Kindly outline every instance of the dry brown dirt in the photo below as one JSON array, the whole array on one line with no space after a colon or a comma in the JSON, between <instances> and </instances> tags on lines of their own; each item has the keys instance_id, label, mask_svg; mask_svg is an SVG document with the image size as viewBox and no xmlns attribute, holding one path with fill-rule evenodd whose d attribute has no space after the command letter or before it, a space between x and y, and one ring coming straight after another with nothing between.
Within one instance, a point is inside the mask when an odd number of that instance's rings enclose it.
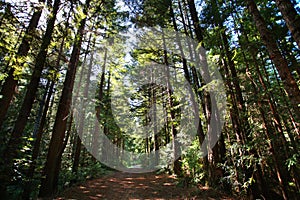
<instances>
[{"instance_id":1,"label":"dry brown dirt","mask_svg":"<svg viewBox=\"0 0 300 200\"><path fill-rule=\"evenodd\" d=\"M174 176L163 174L158 175L154 173L139 174L119 172L112 173L114 174L104 176L98 179L88 181L82 184L67 189L56 198L56 200L76 199L81 200L96 200L100 199L115 200L147 200L145 199L154 200L161 200L166 199L170 200L187 199L205 199L209 200L220 199L233 200L233 198L211 189L205 187L197 186L188 187L186 188L177 186L177 182Z\"/></svg>"}]
</instances>

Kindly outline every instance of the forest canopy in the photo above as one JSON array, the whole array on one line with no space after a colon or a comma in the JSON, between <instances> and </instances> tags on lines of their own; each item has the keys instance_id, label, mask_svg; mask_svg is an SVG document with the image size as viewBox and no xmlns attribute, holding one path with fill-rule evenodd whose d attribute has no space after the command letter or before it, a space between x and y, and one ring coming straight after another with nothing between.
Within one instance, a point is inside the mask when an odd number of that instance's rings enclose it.
<instances>
[{"instance_id":1,"label":"forest canopy","mask_svg":"<svg viewBox=\"0 0 300 200\"><path fill-rule=\"evenodd\" d=\"M66 188L89 179L97 178L111 171L171 173L184 182L203 185L226 192L231 195L248 199L300 199L300 193L300 23L300 4L298 0L232 0L87 0L46 0L19 1L0 0L0 197L6 199L22 199L53 198Z\"/></svg>"}]
</instances>

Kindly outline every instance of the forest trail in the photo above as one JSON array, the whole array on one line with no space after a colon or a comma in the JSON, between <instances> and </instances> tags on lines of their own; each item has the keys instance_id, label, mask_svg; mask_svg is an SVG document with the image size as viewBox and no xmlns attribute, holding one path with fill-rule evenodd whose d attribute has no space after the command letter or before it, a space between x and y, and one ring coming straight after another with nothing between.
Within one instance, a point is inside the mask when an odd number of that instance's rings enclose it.
<instances>
[{"instance_id":1,"label":"forest trail","mask_svg":"<svg viewBox=\"0 0 300 200\"><path fill-rule=\"evenodd\" d=\"M162 174L158 175L154 173L149 173L139 174L119 172L114 173L98 179L90 180L82 184L70 188L66 190L55 199L58 200L72 199L85 200L96 200L100 199L119 200L127 199L130 200L147 199L151 200L166 199L172 200L185 199L201 199L214 200L221 199L232 200L235 198L229 197L214 190L205 187L195 186L186 188L177 186L177 179L173 176Z\"/></svg>"}]
</instances>

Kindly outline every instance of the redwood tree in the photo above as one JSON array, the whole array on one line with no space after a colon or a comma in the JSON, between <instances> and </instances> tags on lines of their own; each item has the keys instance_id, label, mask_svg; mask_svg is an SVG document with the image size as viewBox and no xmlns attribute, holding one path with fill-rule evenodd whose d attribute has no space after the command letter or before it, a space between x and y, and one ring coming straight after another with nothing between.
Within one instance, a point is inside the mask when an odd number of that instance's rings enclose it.
<instances>
[{"instance_id":1,"label":"redwood tree","mask_svg":"<svg viewBox=\"0 0 300 200\"><path fill-rule=\"evenodd\" d=\"M40 197L51 197L55 193L57 189L58 175L60 167L63 147L67 122L66 118L68 117L71 105L72 95L75 79L80 53L84 32L85 25L87 20L87 15L91 0L87 0L84 8L83 12L85 16L81 19L77 34L76 35L70 60L66 76L64 83L64 86L57 111L54 125L51 139L48 152L47 159L44 172L45 173L45 177L42 182L39 194Z\"/></svg>"},{"instance_id":2,"label":"redwood tree","mask_svg":"<svg viewBox=\"0 0 300 200\"><path fill-rule=\"evenodd\" d=\"M261 38L265 45L269 53L270 58L273 62L276 68L277 69L286 91L290 100L296 116L299 122L300 116L300 109L297 104L300 104L300 91L297 84L288 67L288 65L287 61L282 55L271 32L267 27L267 25L265 21L261 15L258 9L254 0L247 0L248 9L252 16L258 30L260 34Z\"/></svg>"},{"instance_id":3,"label":"redwood tree","mask_svg":"<svg viewBox=\"0 0 300 200\"><path fill-rule=\"evenodd\" d=\"M2 95L2 97L0 100L1 109L0 110L0 128L1 128L10 104L16 91L16 87L18 82L17 77L14 76L15 69L14 64L23 65L23 63L13 63L8 73L8 77L5 80L1 89L0 96ZM30 49L30 44L34 37L33 33L34 33L37 26L42 13L43 7L39 6L33 14L24 35L21 43L19 47L18 51L16 55L17 59L21 57L26 57ZM46 1L45 0L41 0L38 2L42 3Z\"/></svg>"},{"instance_id":4,"label":"redwood tree","mask_svg":"<svg viewBox=\"0 0 300 200\"><path fill-rule=\"evenodd\" d=\"M6 147L1 156L3 159L1 165L5 166L3 170L5 171L1 172L0 182L1 181L0 193L6 194L6 186L10 183L10 178L13 172L13 168L14 158L16 158L21 146L22 139L22 135L30 114L32 106L34 102L35 96L38 89L39 82L46 59L48 47L51 41L57 14L60 6L60 0L55 0L51 14L49 19L47 25L46 31L43 37L41 46L38 54L36 58L34 69L29 83L27 86L27 90L23 101L13 130L10 138Z\"/></svg>"},{"instance_id":5,"label":"redwood tree","mask_svg":"<svg viewBox=\"0 0 300 200\"><path fill-rule=\"evenodd\" d=\"M287 26L291 32L292 35L297 44L299 49L300 49L300 17L296 10L294 6L291 2L290 0L275 0L276 4L278 7L285 21Z\"/></svg>"}]
</instances>

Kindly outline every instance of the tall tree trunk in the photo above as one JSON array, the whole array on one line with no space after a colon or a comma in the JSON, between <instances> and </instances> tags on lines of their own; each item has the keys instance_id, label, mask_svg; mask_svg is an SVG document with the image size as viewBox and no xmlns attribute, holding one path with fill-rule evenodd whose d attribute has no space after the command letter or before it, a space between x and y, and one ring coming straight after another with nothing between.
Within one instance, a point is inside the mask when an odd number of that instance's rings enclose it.
<instances>
[{"instance_id":1,"label":"tall tree trunk","mask_svg":"<svg viewBox=\"0 0 300 200\"><path fill-rule=\"evenodd\" d=\"M298 15L296 10L294 6L290 0L275 0L276 4L280 11L284 19L289 30L290 30L293 37L297 44L299 49L300 49L300 16Z\"/></svg>"},{"instance_id":2,"label":"tall tree trunk","mask_svg":"<svg viewBox=\"0 0 300 200\"><path fill-rule=\"evenodd\" d=\"M255 3L254 0L247 0L248 8L249 11L252 15L255 22L257 28L261 36L262 41L263 41L266 46L269 53L270 57L274 64L279 74L292 105L295 114L298 121L300 121L300 110L298 106L299 103L300 105L300 91L296 82L289 70L287 61L286 60L282 55L280 52L275 40L267 26L265 21L259 12Z\"/></svg>"},{"instance_id":3,"label":"tall tree trunk","mask_svg":"<svg viewBox=\"0 0 300 200\"><path fill-rule=\"evenodd\" d=\"M8 77L5 80L1 89L0 96L3 96L0 100L1 109L0 110L0 130L1 128L4 120L10 104L16 91L16 89L18 81L16 77L14 75L15 70L15 66L13 65L21 65L21 66L25 63L13 63L8 73ZM37 26L42 13L43 7L41 6L36 9L36 10L33 14L24 35L21 43L19 47L18 51L16 55L17 58L22 57L26 57L30 49L30 44L34 37L33 33L34 33ZM38 2L42 3L46 1L45 0L41 0Z\"/></svg>"},{"instance_id":4,"label":"tall tree trunk","mask_svg":"<svg viewBox=\"0 0 300 200\"><path fill-rule=\"evenodd\" d=\"M58 77L56 75L51 82L50 88L49 88L45 105L41 119L39 125L36 136L36 140L35 140L32 153L31 162L29 168L27 172L27 178L29 182L25 187L23 194L23 199L29 199L31 191L34 190L33 186L33 182L32 182L34 174L36 167L36 161L38 157L40 151L40 147L43 135L44 129L44 127L46 124L48 110L50 106L51 97L53 96L54 88ZM55 63L55 72L59 71L61 59L62 59L65 42L66 36L67 38L68 31L64 31L63 37L60 46L57 59ZM66 28L69 27L69 20L71 13L70 11L66 20ZM74 5L71 5L71 10L73 6Z\"/></svg>"},{"instance_id":5,"label":"tall tree trunk","mask_svg":"<svg viewBox=\"0 0 300 200\"><path fill-rule=\"evenodd\" d=\"M180 146L179 142L177 138L177 131L175 125L175 116L174 103L172 91L172 86L170 82L170 74L168 58L165 37L164 33L163 32L163 36L164 56L164 63L165 65L163 71L164 69L164 75L166 80L166 84L168 100L167 102L170 110L170 115L171 133L172 137L173 141L172 140L173 152L174 165L173 167L174 173L179 176L183 175L182 174L181 165L181 161L180 152L181 154Z\"/></svg>"},{"instance_id":6,"label":"tall tree trunk","mask_svg":"<svg viewBox=\"0 0 300 200\"><path fill-rule=\"evenodd\" d=\"M79 134L82 135L82 131L78 130L82 128L77 129L73 132L77 134L73 137L72 143L71 141L70 144L73 144L72 149L71 158L75 158L74 159L78 158L78 163L77 167L79 166L79 159L81 154L82 146L81 141L81 137L79 137ZM85 54L82 65L82 69L80 75L80 79L78 82L75 95L77 97L79 96L80 88L81 88L82 80L89 80L89 78L85 79L83 79L85 74L85 69L87 61L87 57L89 53L91 44L92 34L90 34L89 37ZM71 116L69 122L66 132L66 136L64 140L63 147L63 148L59 154L60 155L60 159L62 158L62 154L64 151L68 142L68 138L69 138L72 131L73 126L74 116L73 109L71 112ZM58 178L60 169L60 164L57 167L55 176L56 178L54 182L58 182ZM74 102L72 102L73 105L77 105L77 99L74 99ZM81 118L80 120L80 125L79 126L83 127L83 122ZM75 177L72 180L70 184L72 184L74 180L75 182L77 177ZM85 154L86 149L84 148L82 153ZM86 156L83 156L82 162L84 165L84 157ZM85 91L88 95L88 91L86 88ZM94 27L94 23L91 29L92 31ZM60 160L59 160L59 164L62 161ZM75 170L77 174L77 169ZM94 43L92 44L95 44L95 40ZM86 72L89 73L91 72ZM73 167L72 170L74 169Z\"/></svg>"},{"instance_id":7,"label":"tall tree trunk","mask_svg":"<svg viewBox=\"0 0 300 200\"><path fill-rule=\"evenodd\" d=\"M155 74L152 70L151 75L151 83L155 83L150 86L150 106L154 107L153 108L152 116L151 116L153 127L154 146L155 156L155 161L154 165L157 166L159 163L159 155L158 151L160 147L159 142L158 132L157 127L157 92L159 91L157 85L156 87L155 82L156 76L155 78Z\"/></svg>"},{"instance_id":8,"label":"tall tree trunk","mask_svg":"<svg viewBox=\"0 0 300 200\"><path fill-rule=\"evenodd\" d=\"M213 175L215 172L216 165L218 161L214 157L213 155L216 155L217 148L213 148L210 143L216 139L220 127L217 125L220 119L218 112L217 104L215 96L213 92L208 93L207 90L204 94L204 100L207 123L208 136L209 138L207 146L208 150L208 159L209 163L208 174L208 185L212 185L218 180L215 180ZM200 83L204 85L212 81L208 67L207 61L206 59L206 55L203 48L204 47L203 42L203 34L200 25L200 23L194 0L187 0L194 28L195 35L198 42L201 46L196 54L197 55L195 61L196 61L196 65L200 66L200 62L202 62L201 67L201 74L202 78L205 82ZM203 58L200 61L200 55Z\"/></svg>"},{"instance_id":9,"label":"tall tree trunk","mask_svg":"<svg viewBox=\"0 0 300 200\"><path fill-rule=\"evenodd\" d=\"M232 51L230 47L228 36L226 33L224 25L225 20L224 17L218 8L219 8L218 1L213 0L213 10L217 10L214 17L215 17L216 26L218 26L220 31L220 38L222 43L221 50L225 56L220 56L224 58L224 68L226 79L227 86L231 97L233 109L230 114L238 143L242 146L247 145L253 139L250 133L250 125L247 112L248 114L246 103L243 97L237 70L235 65ZM249 181L252 177L254 180L247 189L247 194L252 198L258 198L262 190L262 185L260 185L262 181L259 173L254 170L258 167L252 164L247 167L243 161L240 165L241 169L244 174L244 181ZM250 156L258 157L256 148L251 146L251 149L243 151L241 147L239 151L239 156ZM235 23L236 19L235 16L232 16ZM239 40L240 39L239 34L237 34Z\"/></svg>"},{"instance_id":10,"label":"tall tree trunk","mask_svg":"<svg viewBox=\"0 0 300 200\"><path fill-rule=\"evenodd\" d=\"M172 4L170 6L170 14L172 18L173 27L176 32L176 40L179 47L183 67L184 75L186 79L193 88L195 92L199 96L201 103L202 101L202 106L205 112L205 105L203 101L203 95L201 91L200 90L200 84L198 80L199 79L196 70L194 66L189 70L187 61L186 56L188 56L189 55L184 55L184 53L181 42L178 35L179 30L177 24ZM192 104L194 111L195 115L195 119L197 119L199 123L194 125L197 127L197 134L200 144L202 144L204 140L205 136L203 129L203 124L201 119L199 116L199 109L195 100L193 96L193 92L189 90L189 92L192 97ZM183 11L180 0L178 0L178 4L181 18L183 24L184 32L188 37L189 35ZM206 155L203 159L203 165L204 170L208 170L208 158ZM188 46L191 58L191 60L194 60L193 52L192 48L192 44L188 41Z\"/></svg>"},{"instance_id":11,"label":"tall tree trunk","mask_svg":"<svg viewBox=\"0 0 300 200\"><path fill-rule=\"evenodd\" d=\"M103 118L99 118L99 120L102 120L103 124L104 132L104 136L102 137L106 137L110 138L110 129L109 125L110 121L110 118L112 115L110 108L111 102L110 94L111 90L111 72L109 68L108 72L107 85L106 90L104 90L104 85L102 85L101 83L99 90L100 88L99 96L102 92L103 98L102 103L101 101L99 102L103 104L97 109L101 108L100 109L102 108L99 113L102 112L105 117ZM108 143L103 140L104 142L101 146L101 156L103 161L107 162L110 158L108 156L112 153L107 151L108 147ZM103 71L102 74L104 78L104 75L105 71ZM106 64L106 58L105 60L105 64L104 67ZM106 92L106 94L103 93ZM101 85L103 86L102 88ZM100 100L100 95L99 98Z\"/></svg>"},{"instance_id":12,"label":"tall tree trunk","mask_svg":"<svg viewBox=\"0 0 300 200\"><path fill-rule=\"evenodd\" d=\"M58 108L54 125L48 153L44 173L45 173L45 177L42 182L39 194L40 197L51 197L57 189L57 185L58 175L57 171L60 167L61 161L58 157L61 157L63 145L67 123L66 117L68 118L71 106L72 96L76 72L79 59L82 42L87 16L88 11L91 0L87 0L83 12L85 16L81 21L75 40L65 80L63 89Z\"/></svg>"},{"instance_id":13,"label":"tall tree trunk","mask_svg":"<svg viewBox=\"0 0 300 200\"><path fill-rule=\"evenodd\" d=\"M33 183L32 181L34 177L34 173L36 168L36 162L39 154L40 148L41 143L44 130L44 128L46 124L47 115L50 103L51 98L52 96L55 83L56 82L52 82L48 91L47 92L47 97L45 102L45 106L43 110L43 112L39 125L34 143L31 159L31 162L28 170L26 174L26 177L29 181L25 186L22 197L24 200L30 199L30 193L36 188L33 188Z\"/></svg>"},{"instance_id":14,"label":"tall tree trunk","mask_svg":"<svg viewBox=\"0 0 300 200\"><path fill-rule=\"evenodd\" d=\"M36 58L36 62L34 68L29 84L28 84L26 93L18 116L12 133L10 139L4 152L2 156L2 166L7 166L4 169L4 173L0 173L0 174L4 174L0 178L1 183L0 192L0 196L2 191L5 191L6 186L9 184L9 180L12 175L13 163L14 158L16 158L21 145L22 137L23 132L27 122L35 97L38 87L40 78L44 65L46 58L48 47L51 41L55 23L56 17L60 4L60 0L56 0L54 3L53 10L50 15L45 34L43 38L41 47L39 52Z\"/></svg>"},{"instance_id":15,"label":"tall tree trunk","mask_svg":"<svg viewBox=\"0 0 300 200\"><path fill-rule=\"evenodd\" d=\"M276 127L277 135L272 137L275 143L276 141L276 144L274 151L275 156L280 160L286 160L290 158L292 153L297 153L297 146L296 142L293 137L294 136L290 136L291 135L289 130L285 130L288 132L290 143L286 140L280 116L279 116L277 107L273 100L274 99L272 93L268 94L267 92L266 97L266 99L269 105L272 114L274 118L271 120L275 123L274 124L275 129ZM294 165L292 166L291 167L291 171L293 175L293 177L297 190L299 190L299 185L300 181L299 176L299 171ZM268 89L266 84L259 69L259 66L255 59L255 67L255 68L259 77L259 80L265 92ZM282 180L286 179L290 176L288 171L289 171L285 165L283 166L280 165L281 170L283 175L288 176L280 179ZM292 152L291 148L288 146L292 145L294 151ZM288 186L283 185L283 189ZM252 55L254 60L255 58L254 54ZM284 122L283 120L283 124L287 124Z\"/></svg>"},{"instance_id":16,"label":"tall tree trunk","mask_svg":"<svg viewBox=\"0 0 300 200\"><path fill-rule=\"evenodd\" d=\"M96 127L95 127L97 132L95 133L94 134L95 138L95 142L97 140L97 142L92 145L94 145L93 150L95 153L97 150L97 156L101 157L100 156L99 148L99 144L98 140L101 140L102 138L95 137L98 136L104 137L100 135L99 132L100 121L105 120L100 117L105 115L100 115L104 113L104 109L103 103L104 95L105 77L106 70L107 58L108 49L106 48L105 48L103 65L102 66L102 72L99 85L99 90L97 98L98 102L99 101L97 106L96 107L96 120L95 118ZM107 131L107 127L104 123L103 127L104 129L104 133L108 132ZM101 156L104 156L104 154L101 150L102 155ZM101 146L103 147L103 145ZM103 150L103 148L101 149ZM95 155L94 153L93 155Z\"/></svg>"},{"instance_id":17,"label":"tall tree trunk","mask_svg":"<svg viewBox=\"0 0 300 200\"><path fill-rule=\"evenodd\" d=\"M79 131L80 133L78 133L79 135L76 135L72 141L73 146L72 157L74 159L73 161L72 172L76 174L78 170L80 153L81 151L81 139L82 132L83 131ZM88 39L87 46L84 57L83 62L81 66L81 68L79 80L75 88L75 97L78 97L79 95L82 83L82 80L89 80L89 76L88 79L83 79L86 72L85 73L86 68L87 58L89 54L92 35L93 34L90 34ZM81 124L81 123L83 119L81 118L80 117L79 121L81 127L79 127L79 130L82 128L83 130L83 124ZM74 99L73 105L77 105L77 104L78 98ZM72 178L72 182L76 182L77 177L75 176L73 180ZM73 115L73 110L72 112L72 117ZM83 117L83 116L84 115L80 116Z\"/></svg>"},{"instance_id":18,"label":"tall tree trunk","mask_svg":"<svg viewBox=\"0 0 300 200\"><path fill-rule=\"evenodd\" d=\"M183 68L185 77L188 82L192 85L196 95L197 93L198 95L198 100L201 104L204 112L205 114L205 103L203 100L203 93L200 89L199 76L198 78L197 72L194 66L189 70L187 64L184 53L182 49L182 45L178 39L177 43L179 44L179 48L181 52ZM192 97L192 102L195 113L195 118L197 117L198 119L197 132L198 139L200 144L202 144L205 138L203 123L200 117L199 116L199 112L196 103ZM178 0L178 4L181 18L183 23L184 32L186 36L193 38L192 32L190 30L190 34L187 27L191 27L190 21L187 15L187 20L188 24L186 24L184 15L184 11L181 5L181 4L180 0ZM204 155L203 162L203 167L205 172L207 172L209 167L208 157ZM171 13L174 29L177 33L179 31L176 22L175 18L174 11L171 10ZM194 60L192 46L188 40L188 46L191 58L191 60ZM191 96L193 94L191 90L190 92ZM207 178L205 173L205 179ZM171 9L173 9L172 6Z\"/></svg>"},{"instance_id":19,"label":"tall tree trunk","mask_svg":"<svg viewBox=\"0 0 300 200\"><path fill-rule=\"evenodd\" d=\"M286 159L288 159L289 158L288 153L288 143L284 135L283 128L281 121L280 115L278 114L278 110L276 104L275 105L274 95L271 93L266 93L266 99L267 101L273 116L274 127L275 127L279 135L278 139L280 139L282 144L280 145L284 148L281 151L283 150L286 155ZM267 91L270 86L270 84L267 85L268 81L266 82L264 79L259 67L259 63L258 63L256 58L257 52L257 50L253 48L252 47L249 51L253 61L256 72L259 81L265 92L266 91ZM242 34L243 32L245 37L247 44L250 44L246 31L245 32L243 26L241 26L242 30ZM268 75L266 74L264 75L268 78L266 79L269 80ZM245 60L246 58L246 57L244 53L243 53ZM291 137L291 142L293 142L293 140ZM265 72L265 67L264 70Z\"/></svg>"},{"instance_id":20,"label":"tall tree trunk","mask_svg":"<svg viewBox=\"0 0 300 200\"><path fill-rule=\"evenodd\" d=\"M228 65L232 65L231 69L235 68L234 64L232 61L232 57L229 49L228 42L226 34L222 31L221 35L221 39L223 42L224 49L225 53L227 59L223 61L224 65L223 68L224 68L228 90L231 97L233 109L230 113L237 141L240 145L247 145L247 142L250 141L249 135L247 138L247 130L245 124L247 124L246 120L243 113L245 113L245 109L246 109L243 99L237 100L239 95L235 95L234 92L237 93L241 92L241 90L235 90L234 83L230 80L235 79L233 75L229 73ZM242 162L240 166L245 175L245 179L248 180L252 177L253 170L254 172L253 166L247 167ZM254 197L258 197L257 193L256 188L258 188L256 182L255 182L248 188L247 189L248 195ZM251 152L245 152L241 150L239 156L251 155ZM252 151L256 151L253 148Z\"/></svg>"},{"instance_id":21,"label":"tall tree trunk","mask_svg":"<svg viewBox=\"0 0 300 200\"><path fill-rule=\"evenodd\" d=\"M283 154L287 155L287 151L285 146L286 142L284 137L282 128L279 116L278 116L274 105L270 95L267 92L266 96L267 101L270 107L270 109L274 116L275 117L271 120L275 122L274 126L268 119L267 115L263 107L263 104L259 96L260 90L253 78L250 72L249 66L244 50L244 44L240 41L242 41L238 34L238 38L242 49L242 54L244 59L246 63L246 74L250 81L255 95L257 98L258 111L259 109L261 116L263 120L263 126L268 140L270 140L269 144L271 149L272 155L274 162L276 172L282 192L284 198L288 197L287 196L288 190L288 172L285 166L278 163L278 161L282 160L286 160ZM266 86L260 71L256 58L254 54L253 49L250 49L250 54L254 63L255 68L258 79L261 84L263 89L267 90ZM241 31L244 35L247 43L248 46L249 42L247 34L242 25ZM266 196L269 192L268 190L263 190L259 191ZM276 130L280 137L276 136ZM260 196L255 196L253 197L257 198ZM261 188L261 186L255 188Z\"/></svg>"},{"instance_id":22,"label":"tall tree trunk","mask_svg":"<svg viewBox=\"0 0 300 200\"><path fill-rule=\"evenodd\" d=\"M189 9L190 11L191 16L193 24L195 30L196 38L198 42L202 42L203 40L203 36L200 26L200 22L198 16L197 9L196 11L195 1L193 0L187 0Z\"/></svg>"},{"instance_id":23,"label":"tall tree trunk","mask_svg":"<svg viewBox=\"0 0 300 200\"><path fill-rule=\"evenodd\" d=\"M296 120L293 113L292 112L292 108L288 107L286 109L289 115L289 117L294 129L298 136L300 136L300 129L298 123L300 122L296 121ZM270 75L266 69L267 68L263 68L263 71L267 81L269 85L271 85L271 81L269 77ZM276 78L276 81L281 93L281 95L285 95L285 91L284 90L281 86L281 85L280 81ZM274 72L274 76L277 77L278 77L278 75L274 66L272 66L272 68ZM283 99L284 103L287 105L289 105L288 99L284 98Z\"/></svg>"},{"instance_id":24,"label":"tall tree trunk","mask_svg":"<svg viewBox=\"0 0 300 200\"><path fill-rule=\"evenodd\" d=\"M264 127L267 138L270 142L269 143L270 146L276 172L283 197L285 200L289 199L288 196L288 179L287 170L285 169L285 165L280 164L279 162L285 160L282 155L283 154L279 151L278 151L280 146L282 146L277 138L272 135L273 132L275 132L274 128L268 121L265 113L263 109L261 100L258 99L257 103L258 103L259 110L263 119L263 127ZM253 88L256 96L258 96L259 92L253 79L250 73L247 73L247 75L251 81L252 85ZM256 199L260 196L255 196ZM247 67L248 71L250 70Z\"/></svg>"},{"instance_id":25,"label":"tall tree trunk","mask_svg":"<svg viewBox=\"0 0 300 200\"><path fill-rule=\"evenodd\" d=\"M78 133L76 147L73 165L72 170L73 173L77 174L78 169L79 165L80 158L80 154L82 146L81 144L82 140L81 140L84 128L86 108L86 100L88 97L89 88L90 84L90 76L91 76L94 59L94 49L92 48L91 56L89 66L88 64L88 69L85 80L86 80L82 102L80 102L82 105L82 107L80 108L82 112L80 112L79 121ZM95 39L93 45L94 47L95 45Z\"/></svg>"}]
</instances>

